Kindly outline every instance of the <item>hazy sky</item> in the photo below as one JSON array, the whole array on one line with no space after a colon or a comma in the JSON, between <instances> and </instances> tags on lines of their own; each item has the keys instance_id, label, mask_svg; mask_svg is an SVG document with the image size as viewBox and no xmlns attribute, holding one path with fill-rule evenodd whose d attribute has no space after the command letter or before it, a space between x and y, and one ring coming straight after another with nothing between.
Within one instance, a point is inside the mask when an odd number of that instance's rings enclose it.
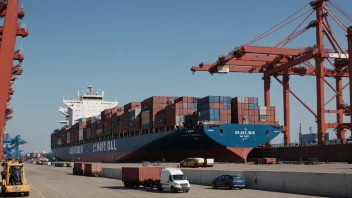
<instances>
[{"instance_id":1,"label":"hazy sky","mask_svg":"<svg viewBox=\"0 0 352 198\"><path fill-rule=\"evenodd\" d=\"M26 15L22 22L30 30L30 35L24 39L22 49L25 56L23 75L14 83L15 93L11 103L14 109L14 118L8 123L7 132L14 136L19 134L29 143L24 146L25 151L50 151L50 133L56 128L60 127L59 121L65 119L57 110L62 105L62 97L75 100L78 90L86 90L87 83L92 83L94 88L104 90L107 100L117 99L122 106L131 101L140 101L150 96L157 95L188 96L224 95L237 96L257 96L261 105L263 105L263 83L261 74L242 74L212 75L203 71L192 75L189 68L202 62L214 62L220 54L226 54L234 48L251 40L284 19L309 2L305 0L286 1L278 0L263 1L257 0L238 1L230 0L215 1L211 0L176 1L154 0L147 1L139 0L111 0L95 1L89 0L59 1L37 0L22 0ZM315 118L291 95L291 141L297 140L298 125L302 122L303 132L307 133L310 126L316 132ZM292 76L291 89L316 111L315 77ZM304 18L301 18L292 25L257 43L255 45L274 45L290 34ZM283 123L282 103L282 86L272 78L272 96L271 103L277 107L277 119ZM313 28L286 47L302 47L315 44ZM332 23L340 43L346 48L346 36L339 27ZM350 8L352 4L351 0L334 0L341 8ZM326 101L333 95L327 86ZM334 123L335 115L328 115L328 120ZM336 104L332 102L326 107L331 109ZM345 18L340 17L348 25L352 23ZM273 142L282 142L282 135ZM309 18L305 25L313 19ZM345 101L350 101L346 96ZM331 132L330 136L336 136Z\"/></svg>"}]
</instances>

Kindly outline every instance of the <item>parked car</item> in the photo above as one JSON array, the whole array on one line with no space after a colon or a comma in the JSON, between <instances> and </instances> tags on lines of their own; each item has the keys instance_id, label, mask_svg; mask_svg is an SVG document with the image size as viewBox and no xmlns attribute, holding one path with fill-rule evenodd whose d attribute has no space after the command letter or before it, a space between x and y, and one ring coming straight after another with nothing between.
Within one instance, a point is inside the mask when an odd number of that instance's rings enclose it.
<instances>
[{"instance_id":1,"label":"parked car","mask_svg":"<svg viewBox=\"0 0 352 198\"><path fill-rule=\"evenodd\" d=\"M212 181L212 187L215 188L220 187L224 187L229 190L233 188L237 188L242 189L245 187L245 181L243 177L242 176L234 175L221 175Z\"/></svg>"}]
</instances>

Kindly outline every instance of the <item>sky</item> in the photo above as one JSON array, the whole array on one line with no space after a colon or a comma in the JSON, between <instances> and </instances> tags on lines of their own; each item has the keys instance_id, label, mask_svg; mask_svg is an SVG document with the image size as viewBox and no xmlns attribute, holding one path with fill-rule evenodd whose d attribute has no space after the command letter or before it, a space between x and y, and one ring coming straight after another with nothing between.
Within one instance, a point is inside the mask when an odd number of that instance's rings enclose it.
<instances>
[{"instance_id":1,"label":"sky","mask_svg":"<svg viewBox=\"0 0 352 198\"><path fill-rule=\"evenodd\" d=\"M285 1L278 0L264 1L255 0L239 1L227 0L215 1L211 0L173 1L154 0L148 1L138 0L110 0L96 1L88 0L62 1L34 0L20 0L26 14L21 24L29 29L29 36L21 41L19 38L16 46L21 48L25 58L23 65L24 72L14 84L15 92L11 104L14 110L13 119L8 122L7 131L11 136L19 135L29 143L23 146L25 152L42 151L50 151L50 135L53 130L62 126L59 121L65 119L58 110L60 106L64 107L61 99L76 99L77 90L87 90L86 85L92 83L95 90L104 90L107 100L117 99L121 105L134 101L140 101L151 96L189 96L204 97L208 95L214 95L259 97L260 106L264 104L263 83L262 74L235 73L211 76L208 72L198 72L193 75L189 68L202 62L214 62L220 54L226 54L235 48L253 39L277 24L309 2L305 0ZM298 127L301 122L303 133L309 133L309 126L316 134L316 124L314 116L291 95L291 141L298 140ZM291 89L308 105L316 111L315 77L291 76ZM276 80L271 79L271 105L276 106L277 120L283 123L283 110L282 87ZM273 46L291 33L304 18L300 18L297 22L252 45ZM315 44L315 30L311 29L285 47L294 47L301 48ZM333 30L342 46L347 49L346 35L339 26L332 22ZM332 1L344 9L352 6L352 0L336 0ZM330 9L347 25L352 24L334 9ZM326 85L326 101L335 94ZM283 136L279 135L272 143L283 143ZM329 122L335 122L335 116L330 114L326 116ZM334 101L326 107L331 109L336 105ZM305 26L313 19L314 15L301 26ZM329 130L330 136L334 138L334 132ZM345 102L349 102L348 97L344 97ZM328 79L333 83L335 79Z\"/></svg>"}]
</instances>

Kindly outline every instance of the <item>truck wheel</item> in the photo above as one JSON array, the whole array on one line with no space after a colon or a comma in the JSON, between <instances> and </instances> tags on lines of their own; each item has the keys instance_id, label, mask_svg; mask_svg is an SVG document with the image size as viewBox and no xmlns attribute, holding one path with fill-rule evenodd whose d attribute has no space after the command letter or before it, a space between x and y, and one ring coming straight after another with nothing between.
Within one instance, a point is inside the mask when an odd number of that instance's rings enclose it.
<instances>
[{"instance_id":1,"label":"truck wheel","mask_svg":"<svg viewBox=\"0 0 352 198\"><path fill-rule=\"evenodd\" d=\"M172 186L171 185L170 191L174 193L176 193L176 191L174 187Z\"/></svg>"},{"instance_id":2,"label":"truck wheel","mask_svg":"<svg viewBox=\"0 0 352 198\"><path fill-rule=\"evenodd\" d=\"M187 193L190 191L188 190L184 191Z\"/></svg>"},{"instance_id":3,"label":"truck wheel","mask_svg":"<svg viewBox=\"0 0 352 198\"><path fill-rule=\"evenodd\" d=\"M30 196L29 195L29 192L25 192L24 195L26 197Z\"/></svg>"},{"instance_id":4,"label":"truck wheel","mask_svg":"<svg viewBox=\"0 0 352 198\"><path fill-rule=\"evenodd\" d=\"M162 187L160 186L162 185L158 185L158 191L161 192L163 191Z\"/></svg>"}]
</instances>

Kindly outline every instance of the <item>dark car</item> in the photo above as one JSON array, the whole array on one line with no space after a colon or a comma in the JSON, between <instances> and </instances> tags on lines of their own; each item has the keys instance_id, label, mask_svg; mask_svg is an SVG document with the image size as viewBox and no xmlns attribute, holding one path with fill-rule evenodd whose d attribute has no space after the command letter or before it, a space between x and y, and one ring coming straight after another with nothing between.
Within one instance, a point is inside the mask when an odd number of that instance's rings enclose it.
<instances>
[{"instance_id":1,"label":"dark car","mask_svg":"<svg viewBox=\"0 0 352 198\"><path fill-rule=\"evenodd\" d=\"M231 190L229 189L236 188L243 189L245 186L245 181L242 176L234 175L221 175L212 181L212 186L213 188L222 187L226 187L226 189Z\"/></svg>"}]
</instances>

